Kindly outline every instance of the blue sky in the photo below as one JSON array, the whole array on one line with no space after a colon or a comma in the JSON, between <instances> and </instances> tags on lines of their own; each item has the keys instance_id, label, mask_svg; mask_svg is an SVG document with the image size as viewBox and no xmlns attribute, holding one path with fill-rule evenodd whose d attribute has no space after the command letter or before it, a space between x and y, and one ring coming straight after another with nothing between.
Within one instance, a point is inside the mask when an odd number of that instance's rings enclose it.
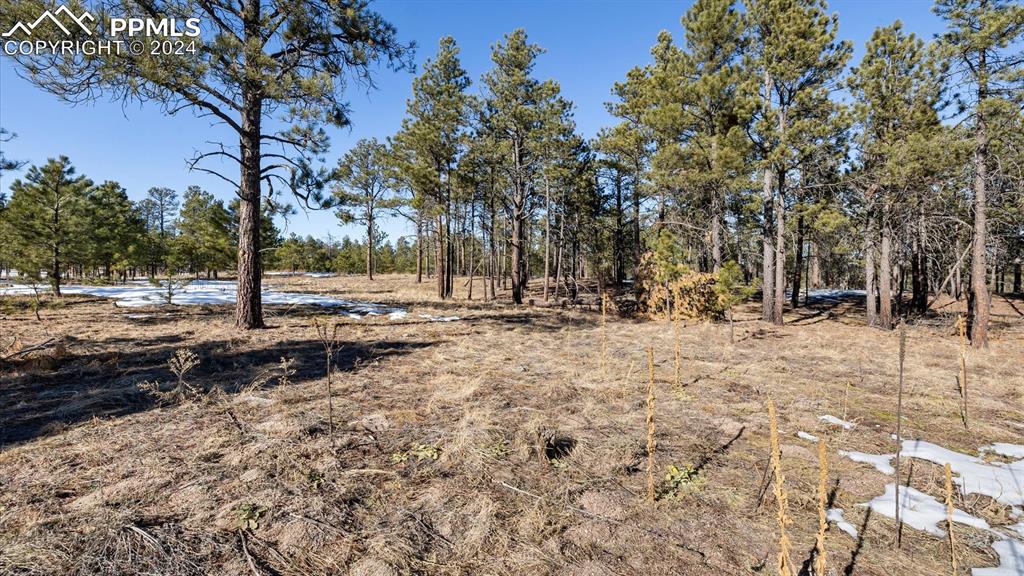
<instances>
[{"instance_id":1,"label":"blue sky","mask_svg":"<svg viewBox=\"0 0 1024 576\"><path fill-rule=\"evenodd\" d=\"M612 83L623 78L630 67L646 63L658 32L664 29L681 39L679 19L691 2L640 0L501 1L497 0L378 0L373 7L397 27L401 39L418 43L417 64L434 54L439 37L451 34L460 45L463 64L475 82L490 66L490 46L504 34L518 27L526 28L531 40L548 50L539 59L535 74L559 81L564 94L575 103L577 128L588 138L613 121L604 109ZM96 181L118 180L135 200L143 197L151 186L165 186L181 191L194 183L227 200L233 195L227 184L213 177L187 170L186 161L209 140L231 139L230 132L183 112L168 118L156 105L102 101L71 107L17 76L8 57L0 57L0 125L19 136L3 146L6 156L39 164L51 157L67 154L79 171ZM378 89L370 93L353 86L347 94L353 110L351 129L331 131L332 148L328 157L332 162L361 137L385 138L398 130L411 89L412 75L381 70L376 76ZM932 0L832 0L829 9L839 14L840 38L852 40L856 49L852 62L857 63L873 30L900 18L908 30L929 39L942 29L942 22L931 13ZM300 213L281 223L290 233L361 237L362 231L351 226L340 226L331 211ZM409 232L404 222L392 219L384 228L392 239ZM3 176L0 187L6 190L18 173Z\"/></svg>"}]
</instances>

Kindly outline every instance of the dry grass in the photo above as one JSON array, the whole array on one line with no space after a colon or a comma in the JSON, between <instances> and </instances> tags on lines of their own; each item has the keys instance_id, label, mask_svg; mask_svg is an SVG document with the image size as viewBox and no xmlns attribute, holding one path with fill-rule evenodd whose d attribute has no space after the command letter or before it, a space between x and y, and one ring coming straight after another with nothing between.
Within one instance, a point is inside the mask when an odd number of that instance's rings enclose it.
<instances>
[{"instance_id":1,"label":"dry grass","mask_svg":"<svg viewBox=\"0 0 1024 576\"><path fill-rule=\"evenodd\" d=\"M878 453L890 449L897 364L879 359L879 350L896 348L896 335L867 328L848 304L790 314L783 328L761 324L754 304L737 313L737 342L730 346L727 325L683 326L680 336L686 370L682 391L657 398L659 463L690 463L706 481L685 497L646 502L645 409L643 391L647 346L668 361L655 367L669 385L675 337L670 323L607 317L608 378L600 376L600 310L515 309L502 302L433 302L429 283L418 287L409 277L384 277L378 280L286 278L273 283L304 290L413 306L407 321L328 319L343 322L334 376L335 447L329 441L322 346L312 330L312 309L268 308L268 330L237 334L227 308L158 309L138 320L96 298L40 311L42 321L17 306L2 307L3 343L17 337L27 346L55 337L65 346L60 356L36 352L3 367L0 395L0 573L25 574L350 574L748 574L768 572L778 548L774 503L762 490L769 461L769 424L763 408L769 393L778 405L780 464L785 471L794 567L811 560L818 530L818 462L812 445L795 437L797 430L828 436L832 447ZM1011 306L997 298L991 350L972 355L971 432L960 422L955 309L907 328L903 434L970 452L992 441L1018 442L1024 431L1024 386L1018 370L1024 356L1024 323ZM856 575L931 575L949 571L948 542L907 528L901 550L890 549L894 523L855 505L876 496L891 479L868 467L838 458L830 505L842 508L861 533L858 541L829 528L828 569ZM136 388L141 381L174 382L166 362L183 347L200 357L188 381L202 392L200 399L161 406ZM989 534L957 526L957 555L961 566L993 565ZM903 480L941 499L945 485L941 467L910 459ZM996 524L1007 524L1009 510L990 500L971 498L961 507ZM829 412L859 422L854 430L837 432L816 418ZM418 314L460 315L462 322L422 322ZM265 377L287 358L294 373L282 379Z\"/></svg>"}]
</instances>

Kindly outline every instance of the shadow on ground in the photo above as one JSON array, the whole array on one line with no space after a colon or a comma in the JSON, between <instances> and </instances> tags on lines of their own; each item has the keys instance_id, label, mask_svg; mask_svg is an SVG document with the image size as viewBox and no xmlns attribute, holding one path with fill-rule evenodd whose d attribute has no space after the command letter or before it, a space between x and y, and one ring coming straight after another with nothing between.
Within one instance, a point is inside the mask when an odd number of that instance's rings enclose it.
<instances>
[{"instance_id":1,"label":"shadow on ground","mask_svg":"<svg viewBox=\"0 0 1024 576\"><path fill-rule=\"evenodd\" d=\"M184 336L170 335L141 341L118 338L90 341L66 338L63 343L64 353L51 357L24 360L7 366L0 377L0 448L56 433L69 426L94 418L119 417L151 409L157 404L155 398L137 387L142 382L174 383L176 379L166 364L176 350L187 347L199 357L200 364L188 374L189 383L205 391L237 392L279 365L283 357L294 361L290 383L295 384L324 377L325 351L320 340L288 340L263 348L247 348L237 342L220 339L186 347ZM366 364L431 346L436 343L398 340L368 342L340 341L335 354L335 372L353 372ZM272 377L263 388L271 388L277 385L278 380ZM118 352L130 344L129 353Z\"/></svg>"}]
</instances>

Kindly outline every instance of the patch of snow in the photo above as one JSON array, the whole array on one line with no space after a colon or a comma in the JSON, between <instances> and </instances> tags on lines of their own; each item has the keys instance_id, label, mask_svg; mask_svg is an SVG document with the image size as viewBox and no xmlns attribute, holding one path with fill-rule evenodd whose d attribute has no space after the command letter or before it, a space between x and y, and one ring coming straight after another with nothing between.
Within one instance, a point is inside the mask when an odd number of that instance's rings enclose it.
<instances>
[{"instance_id":1,"label":"patch of snow","mask_svg":"<svg viewBox=\"0 0 1024 576\"><path fill-rule=\"evenodd\" d=\"M946 521L946 505L930 496L911 487L900 485L900 514L902 522L916 529L921 530L938 537L943 537L946 532L937 525ZM860 506L866 506L883 515L895 519L895 506L896 484L889 483L883 494ZM991 528L985 520L968 514L958 509L953 510L953 521L984 530Z\"/></svg>"},{"instance_id":2,"label":"patch of snow","mask_svg":"<svg viewBox=\"0 0 1024 576\"><path fill-rule=\"evenodd\" d=\"M850 535L852 538L856 539L858 535L857 529L850 523L844 519L843 510L836 508L829 508L826 512L826 520L835 523L836 527Z\"/></svg>"},{"instance_id":3,"label":"patch of snow","mask_svg":"<svg viewBox=\"0 0 1024 576\"><path fill-rule=\"evenodd\" d=\"M1024 537L1024 520L1014 525L1009 525L1005 527L1008 529L1014 531Z\"/></svg>"},{"instance_id":4,"label":"patch of snow","mask_svg":"<svg viewBox=\"0 0 1024 576\"><path fill-rule=\"evenodd\" d=\"M306 273L304 276L314 278L325 278L336 277L337 275L336 273L324 272L317 272L315 273Z\"/></svg>"},{"instance_id":5,"label":"patch of snow","mask_svg":"<svg viewBox=\"0 0 1024 576\"><path fill-rule=\"evenodd\" d=\"M949 463L955 476L953 480L965 494L980 494L988 496L1005 505L1016 506L1024 505L1024 459L1011 463L988 463L979 458L958 452L922 440L905 440L902 445L902 453L907 456L922 459L941 466Z\"/></svg>"},{"instance_id":6,"label":"patch of snow","mask_svg":"<svg viewBox=\"0 0 1024 576\"><path fill-rule=\"evenodd\" d=\"M848 430L853 428L857 425L855 423L849 422L838 418L832 415L823 415L818 417L819 419L827 422L831 424L836 425Z\"/></svg>"},{"instance_id":7,"label":"patch of snow","mask_svg":"<svg viewBox=\"0 0 1024 576\"><path fill-rule=\"evenodd\" d=\"M401 320L406 318L408 313L404 310L397 310L388 314L389 320Z\"/></svg>"},{"instance_id":8,"label":"patch of snow","mask_svg":"<svg viewBox=\"0 0 1024 576\"><path fill-rule=\"evenodd\" d=\"M849 290L827 289L821 289L817 290L810 290L807 294L808 299L812 301L817 301L838 302L845 299L858 298L863 298L867 293L863 290Z\"/></svg>"},{"instance_id":9,"label":"patch of snow","mask_svg":"<svg viewBox=\"0 0 1024 576\"><path fill-rule=\"evenodd\" d=\"M402 310L376 303L347 300L316 294L281 292L265 288L262 292L262 303L273 305L309 305L337 309L353 318L359 319L365 316L388 314ZM70 285L62 286L62 294L82 294L114 299L118 307L127 307L157 306L165 304L167 291L165 287L155 286L145 281L136 281L124 285L104 286ZM171 303L178 305L213 305L234 304L237 296L237 284L230 281L198 280L177 288L173 292ZM34 292L30 286L21 285L0 289L0 296L13 295L30 295Z\"/></svg>"},{"instance_id":10,"label":"patch of snow","mask_svg":"<svg viewBox=\"0 0 1024 576\"><path fill-rule=\"evenodd\" d=\"M1024 543L1008 539L995 541L992 546L1000 560L999 566L983 568L972 568L972 576L1019 576L1024 575Z\"/></svg>"},{"instance_id":11,"label":"patch of snow","mask_svg":"<svg viewBox=\"0 0 1024 576\"><path fill-rule=\"evenodd\" d=\"M803 431L798 431L796 435L800 438L806 440L813 442L818 442L818 437Z\"/></svg>"},{"instance_id":12,"label":"patch of snow","mask_svg":"<svg viewBox=\"0 0 1024 576\"><path fill-rule=\"evenodd\" d=\"M1024 445L1020 445L1008 443L1003 443L997 442L990 445L980 448L978 452L992 452L1006 457L1018 459L1024 459Z\"/></svg>"},{"instance_id":13,"label":"patch of snow","mask_svg":"<svg viewBox=\"0 0 1024 576\"><path fill-rule=\"evenodd\" d=\"M876 468L880 473L891 475L896 471L890 463L891 459L895 457L895 454L884 454L878 455L852 451L838 450L839 455L847 458L856 462L869 464Z\"/></svg>"}]
</instances>

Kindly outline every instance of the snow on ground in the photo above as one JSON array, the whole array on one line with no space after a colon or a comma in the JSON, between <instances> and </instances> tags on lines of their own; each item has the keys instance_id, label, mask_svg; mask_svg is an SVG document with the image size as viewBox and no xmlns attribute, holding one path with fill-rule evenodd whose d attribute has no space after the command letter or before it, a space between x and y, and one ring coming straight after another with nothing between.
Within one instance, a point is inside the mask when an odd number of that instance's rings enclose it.
<instances>
[{"instance_id":1,"label":"snow on ground","mask_svg":"<svg viewBox=\"0 0 1024 576\"><path fill-rule=\"evenodd\" d=\"M1024 445L997 442L979 449L979 452L992 452L1006 457L1018 459L1024 459Z\"/></svg>"},{"instance_id":2,"label":"snow on ground","mask_svg":"<svg viewBox=\"0 0 1024 576\"><path fill-rule=\"evenodd\" d=\"M846 299L859 298L864 298L867 293L863 290L850 290L828 289L823 289L819 290L810 290L808 294L808 299L812 302L825 302L836 303Z\"/></svg>"},{"instance_id":3,"label":"snow on ground","mask_svg":"<svg viewBox=\"0 0 1024 576\"><path fill-rule=\"evenodd\" d=\"M835 523L836 527L850 535L852 538L856 539L858 535L857 529L850 523L844 519L843 510L838 508L829 508L826 512L826 517L827 521Z\"/></svg>"},{"instance_id":4,"label":"snow on ground","mask_svg":"<svg viewBox=\"0 0 1024 576\"><path fill-rule=\"evenodd\" d=\"M63 294L82 294L114 299L119 307L136 307L166 304L167 290L165 282L158 287L143 280L122 285L99 286L77 285L61 286ZM315 294L288 293L264 288L262 295L263 304L276 304L293 305L304 304L342 309L346 312L360 316L385 314L397 310L380 304L346 300ZM236 282L226 281L198 280L173 289L171 303L178 305L224 304L234 304L237 296ZM0 289L0 295L33 294L32 288L27 285Z\"/></svg>"},{"instance_id":5,"label":"snow on ground","mask_svg":"<svg viewBox=\"0 0 1024 576\"><path fill-rule=\"evenodd\" d=\"M946 505L930 496L911 487L900 485L900 514L902 522L912 527L942 538L946 532L937 525L946 522ZM895 504L896 484L889 483L883 494L860 506L866 506L883 515L895 519ZM988 523L983 519L968 514L958 509L954 509L953 516L953 521L982 529L989 529Z\"/></svg>"},{"instance_id":6,"label":"snow on ground","mask_svg":"<svg viewBox=\"0 0 1024 576\"><path fill-rule=\"evenodd\" d=\"M986 495L1006 505L1024 505L1024 459L1011 463L988 463L979 458L958 452L921 440L904 440L902 446L902 453L907 456L922 459L941 466L949 463L955 476L952 480L967 494L979 494Z\"/></svg>"},{"instance_id":7,"label":"snow on ground","mask_svg":"<svg viewBox=\"0 0 1024 576\"><path fill-rule=\"evenodd\" d=\"M814 435L802 431L798 431L796 435L800 438L806 440L813 442L818 442L818 437Z\"/></svg>"},{"instance_id":8,"label":"snow on ground","mask_svg":"<svg viewBox=\"0 0 1024 576\"><path fill-rule=\"evenodd\" d=\"M336 277L338 274L327 272L290 272L277 271L273 272L265 272L263 276L274 277L283 277L302 276L314 278L321 278Z\"/></svg>"},{"instance_id":9,"label":"snow on ground","mask_svg":"<svg viewBox=\"0 0 1024 576\"><path fill-rule=\"evenodd\" d=\"M985 568L972 568L972 576L1020 576L1024 575L1024 543L1013 540L1005 539L1007 540L999 540L993 543L992 547L999 557L1000 563L998 566Z\"/></svg>"},{"instance_id":10,"label":"snow on ground","mask_svg":"<svg viewBox=\"0 0 1024 576\"><path fill-rule=\"evenodd\" d=\"M885 454L879 455L853 451L838 450L839 455L847 458L856 462L873 465L880 473L891 475L896 471L890 463L891 459L895 457L895 454Z\"/></svg>"},{"instance_id":11,"label":"snow on ground","mask_svg":"<svg viewBox=\"0 0 1024 576\"><path fill-rule=\"evenodd\" d=\"M262 292L262 303L269 305L309 305L330 308L353 319L359 319L369 316L387 315L390 320L401 320L407 316L407 310L376 303L341 299L325 295L284 292L264 288ZM146 281L137 281L122 285L99 286L77 285L68 285L60 287L63 294L81 294L114 299L117 306L127 308L162 305L166 303L167 291L166 284L156 286ZM199 305L234 304L237 296L237 284L231 281L197 280L174 289L171 302L176 305ZM33 286L14 285L9 287L0 287L0 296L34 294ZM421 313L420 317L436 322L447 322L461 320L459 316L433 316ZM132 319L143 319L145 315L127 315ZM48 287L37 287L41 292L48 291Z\"/></svg>"},{"instance_id":12,"label":"snow on ground","mask_svg":"<svg viewBox=\"0 0 1024 576\"><path fill-rule=\"evenodd\" d=\"M851 422L845 421L836 417L832 415L823 415L818 417L819 419L827 422L831 424L836 425L848 430L853 428L857 425Z\"/></svg>"},{"instance_id":13,"label":"snow on ground","mask_svg":"<svg viewBox=\"0 0 1024 576\"><path fill-rule=\"evenodd\" d=\"M1013 531L1017 533L1022 537L1024 537L1024 520L1014 525L1010 525L1006 526L1006 528Z\"/></svg>"}]
</instances>

